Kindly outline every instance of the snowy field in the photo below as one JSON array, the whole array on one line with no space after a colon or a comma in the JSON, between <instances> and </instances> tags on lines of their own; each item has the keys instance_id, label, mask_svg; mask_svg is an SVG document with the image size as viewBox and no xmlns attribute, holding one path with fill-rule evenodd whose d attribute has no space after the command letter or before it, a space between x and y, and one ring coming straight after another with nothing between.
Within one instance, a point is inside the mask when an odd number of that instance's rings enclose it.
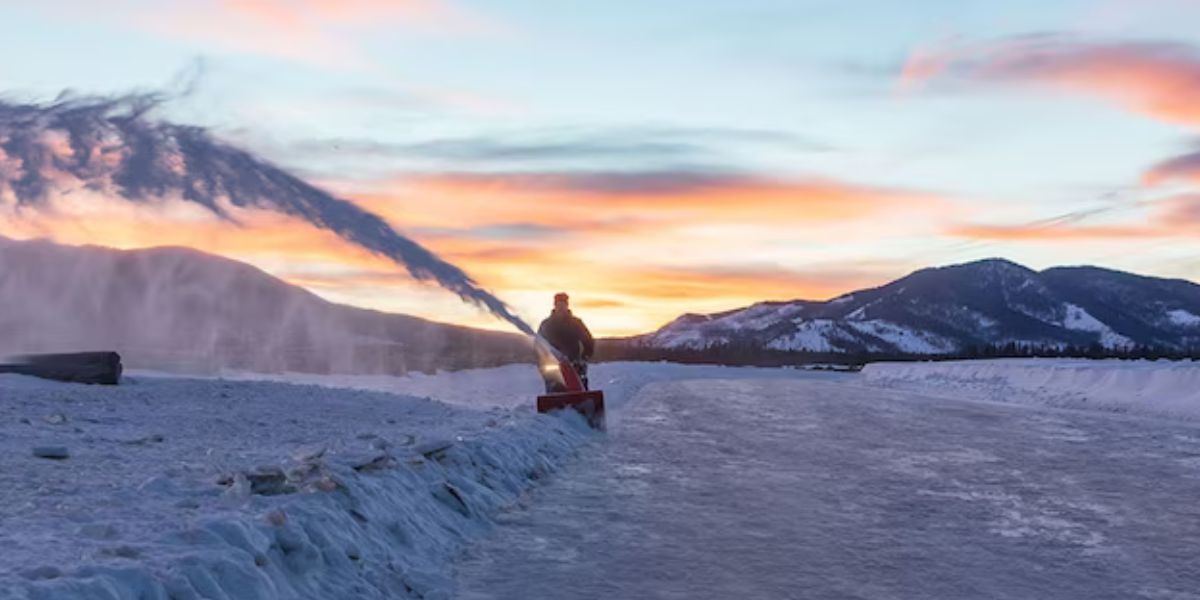
<instances>
[{"instance_id":1,"label":"snowy field","mask_svg":"<svg viewBox=\"0 0 1200 600\"><path fill-rule=\"evenodd\" d=\"M994 360L894 363L879 363L867 365L862 372L863 382L869 385L947 395L953 397L1081 409L1090 409L1175 418L1200 419L1200 363L1189 361L1146 361L1047 359L998 359Z\"/></svg>"},{"instance_id":2,"label":"snowy field","mask_svg":"<svg viewBox=\"0 0 1200 600\"><path fill-rule=\"evenodd\" d=\"M541 385L532 365L404 378L290 378L320 385L225 379L178 379L135 374L117 388L62 384L9 375L0 379L0 598L236 599L449 597L449 563L467 542L485 533L498 510L518 504L528 489L598 439L576 416L550 417L535 414L530 406ZM803 375L792 371L632 364L600 366L593 380L604 385L616 413L640 387L651 381L713 377L779 378Z\"/></svg>"},{"instance_id":3,"label":"snowy field","mask_svg":"<svg viewBox=\"0 0 1200 600\"><path fill-rule=\"evenodd\" d=\"M594 434L575 415L539 416L530 408L541 382L531 365L397 378L228 375L220 379L182 379L135 372L120 388L87 387L0 375L0 598L213 599L217 600L384 598L792 598L1186 598L1200 587L1200 569L1191 557L1200 540L1200 431L1195 364L1056 361L876 364L859 374L638 363L599 364L592 377L609 399L609 436ZM1114 415L1113 411L1190 417L1172 420Z\"/></svg>"}]
</instances>

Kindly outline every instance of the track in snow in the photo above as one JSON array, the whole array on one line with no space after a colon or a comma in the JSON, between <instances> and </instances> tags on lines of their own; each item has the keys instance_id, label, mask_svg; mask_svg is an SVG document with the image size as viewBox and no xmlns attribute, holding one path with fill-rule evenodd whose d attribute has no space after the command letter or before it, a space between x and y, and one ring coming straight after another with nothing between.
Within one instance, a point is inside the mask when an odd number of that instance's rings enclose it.
<instances>
[{"instance_id":1,"label":"track in snow","mask_svg":"<svg viewBox=\"0 0 1200 600\"><path fill-rule=\"evenodd\" d=\"M662 383L646 388L626 410L608 442L533 494L526 508L506 513L497 531L470 551L458 565L459 596L465 599L506 598L1198 598L1200 565L1194 558L1200 531L1200 426L1087 412L974 403L819 381L720 380Z\"/></svg>"}]
</instances>

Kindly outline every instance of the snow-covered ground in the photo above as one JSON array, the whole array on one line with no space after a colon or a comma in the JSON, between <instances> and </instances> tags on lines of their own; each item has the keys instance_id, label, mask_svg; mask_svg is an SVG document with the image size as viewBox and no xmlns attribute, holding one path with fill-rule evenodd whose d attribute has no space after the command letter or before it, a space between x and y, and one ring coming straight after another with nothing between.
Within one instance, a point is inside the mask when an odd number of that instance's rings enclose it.
<instances>
[{"instance_id":1,"label":"snow-covered ground","mask_svg":"<svg viewBox=\"0 0 1200 600\"><path fill-rule=\"evenodd\" d=\"M469 410L425 400L378 393L270 383L137 378L119 389L36 383L7 375L0 380L0 586L0 596L43 598L393 598L408 588L421 593L439 590L441 566L463 541L479 532L487 515L516 500L533 480L553 469L591 436L578 419L548 418L502 410ZM71 454L65 461L34 457L34 447L61 446Z\"/></svg>"},{"instance_id":2,"label":"snow-covered ground","mask_svg":"<svg viewBox=\"0 0 1200 600\"><path fill-rule=\"evenodd\" d=\"M532 365L396 378L287 377L294 382L217 379L184 379L134 374L120 387L94 387L46 382L18 376L0 377L0 598L217 599L447 597L449 562L467 542L487 531L497 510L518 503L529 488L597 438L576 415L546 416L532 412L532 398L542 386ZM618 363L596 367L592 380L605 388L617 423L625 403L647 382L712 377L790 378L815 376L797 371ZM34 456L65 451L65 459Z\"/></svg>"},{"instance_id":3,"label":"snow-covered ground","mask_svg":"<svg viewBox=\"0 0 1200 600\"><path fill-rule=\"evenodd\" d=\"M464 600L720 599L1007 600L1178 600L1199 598L1200 492L1200 423L1128 417L1105 412L965 401L917 392L862 387L851 380L742 380L666 382L647 387L627 409L623 425L548 482L532 491L526 510L505 511L495 532L470 547L457 567L458 597Z\"/></svg>"},{"instance_id":4,"label":"snow-covered ground","mask_svg":"<svg viewBox=\"0 0 1200 600\"><path fill-rule=\"evenodd\" d=\"M1147 361L1043 359L999 359L968 361L888 363L868 364L862 372L863 382L875 386L978 399L1069 408L1095 409L1148 415L1200 419L1200 364L1192 361Z\"/></svg>"},{"instance_id":5,"label":"snow-covered ground","mask_svg":"<svg viewBox=\"0 0 1200 600\"><path fill-rule=\"evenodd\" d=\"M609 399L610 436L595 435L575 415L537 416L530 405L542 385L531 365L406 377L340 377L231 375L218 379L183 379L135 373L120 387L88 387L0 375L0 599L217 599L221 600L383 598L806 597L1179 597L1200 575L1184 558L1200 539L1193 499L1199 492L1200 430L1195 422L1119 418L1102 411L1062 411L1062 406L1199 417L1200 364L1003 360L871 365L861 374L640 363L598 364L591 377Z\"/></svg>"}]
</instances>

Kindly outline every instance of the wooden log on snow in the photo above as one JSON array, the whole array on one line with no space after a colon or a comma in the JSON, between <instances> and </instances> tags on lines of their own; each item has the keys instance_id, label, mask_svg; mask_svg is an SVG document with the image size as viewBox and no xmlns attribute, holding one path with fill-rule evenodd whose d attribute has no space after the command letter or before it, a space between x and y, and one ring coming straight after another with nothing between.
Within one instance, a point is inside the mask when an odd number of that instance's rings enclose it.
<instances>
[{"instance_id":1,"label":"wooden log on snow","mask_svg":"<svg viewBox=\"0 0 1200 600\"><path fill-rule=\"evenodd\" d=\"M81 353L43 354L20 356L5 364L0 364L0 373L13 373L66 382L111 385L118 385L123 369L120 356L117 352L79 352Z\"/></svg>"}]
</instances>

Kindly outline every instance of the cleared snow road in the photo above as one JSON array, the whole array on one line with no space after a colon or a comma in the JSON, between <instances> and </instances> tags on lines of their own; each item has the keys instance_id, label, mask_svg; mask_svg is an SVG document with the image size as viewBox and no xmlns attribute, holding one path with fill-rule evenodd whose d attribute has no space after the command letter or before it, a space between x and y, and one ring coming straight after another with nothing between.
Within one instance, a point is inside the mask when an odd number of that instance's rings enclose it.
<instances>
[{"instance_id":1,"label":"cleared snow road","mask_svg":"<svg viewBox=\"0 0 1200 600\"><path fill-rule=\"evenodd\" d=\"M1200 598L1200 426L1091 412L973 403L817 381L793 380L711 380L653 384L628 406L606 442L533 494L526 507L505 513L496 532L472 549L457 565L460 598L1082 598Z\"/></svg>"}]
</instances>

